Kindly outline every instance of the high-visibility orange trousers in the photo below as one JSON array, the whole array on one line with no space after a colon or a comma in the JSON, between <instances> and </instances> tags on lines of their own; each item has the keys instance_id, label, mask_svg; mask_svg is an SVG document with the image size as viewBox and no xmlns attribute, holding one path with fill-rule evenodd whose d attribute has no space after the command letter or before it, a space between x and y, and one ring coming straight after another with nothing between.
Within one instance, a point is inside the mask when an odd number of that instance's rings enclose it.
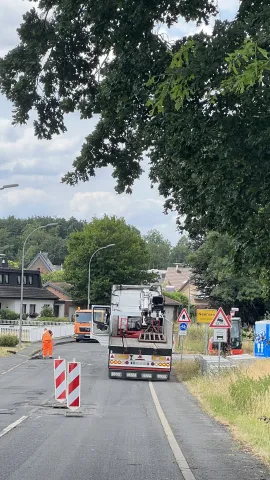
<instances>
[{"instance_id":1,"label":"high-visibility orange trousers","mask_svg":"<svg viewBox=\"0 0 270 480\"><path fill-rule=\"evenodd\" d=\"M42 345L43 355L44 357L49 356L51 357L53 354L53 343L52 341L50 342L44 342Z\"/></svg>"}]
</instances>

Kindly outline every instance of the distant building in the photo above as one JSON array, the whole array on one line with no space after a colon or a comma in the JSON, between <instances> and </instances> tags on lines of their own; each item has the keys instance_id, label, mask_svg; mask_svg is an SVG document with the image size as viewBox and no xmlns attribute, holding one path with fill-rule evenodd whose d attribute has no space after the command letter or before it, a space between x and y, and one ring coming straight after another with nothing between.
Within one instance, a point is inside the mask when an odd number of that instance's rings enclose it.
<instances>
[{"instance_id":1,"label":"distant building","mask_svg":"<svg viewBox=\"0 0 270 480\"><path fill-rule=\"evenodd\" d=\"M66 282L47 282L43 285L48 291L59 297L64 303L59 307L57 316L64 317L69 317L69 319L74 312L75 312L76 308L76 307L73 303L70 295L69 294L69 290L71 286L72 285Z\"/></svg>"},{"instance_id":2,"label":"distant building","mask_svg":"<svg viewBox=\"0 0 270 480\"><path fill-rule=\"evenodd\" d=\"M147 271L149 272L147 273L154 273L157 277L157 279L155 283L159 284L163 284L165 280L167 270L151 269Z\"/></svg>"},{"instance_id":3,"label":"distant building","mask_svg":"<svg viewBox=\"0 0 270 480\"><path fill-rule=\"evenodd\" d=\"M52 263L48 257L48 253L46 252L39 252L35 257L30 263L28 266L28 270L39 270L41 274L45 274L61 270L63 266L53 265Z\"/></svg>"},{"instance_id":4,"label":"distant building","mask_svg":"<svg viewBox=\"0 0 270 480\"><path fill-rule=\"evenodd\" d=\"M42 287L40 271L26 269L24 272L23 309L23 313L33 317L33 318L39 314L44 306L50 307L54 311L58 309L63 303L59 296ZM19 314L20 310L21 284L21 269L15 268L9 268L8 261L4 258L0 263L0 309L13 311Z\"/></svg>"},{"instance_id":5,"label":"distant building","mask_svg":"<svg viewBox=\"0 0 270 480\"><path fill-rule=\"evenodd\" d=\"M165 289L169 292L173 291L180 292L187 297L191 296L190 297L190 303L196 307L204 308L208 308L208 303L201 293L197 288L190 280L192 274L192 270L188 267L181 267L179 264L174 267L168 267L166 272L165 283Z\"/></svg>"}]
</instances>

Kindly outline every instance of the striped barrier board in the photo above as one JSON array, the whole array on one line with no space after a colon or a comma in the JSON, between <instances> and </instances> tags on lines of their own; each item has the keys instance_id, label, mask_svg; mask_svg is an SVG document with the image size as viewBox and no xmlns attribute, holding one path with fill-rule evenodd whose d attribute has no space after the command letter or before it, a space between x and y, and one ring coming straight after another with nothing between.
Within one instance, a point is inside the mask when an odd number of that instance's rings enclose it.
<instances>
[{"instance_id":1,"label":"striped barrier board","mask_svg":"<svg viewBox=\"0 0 270 480\"><path fill-rule=\"evenodd\" d=\"M61 403L65 401L66 399L66 389L67 385L66 378L66 360L59 358L58 359L54 359L54 373L55 395L55 400Z\"/></svg>"},{"instance_id":2,"label":"striped barrier board","mask_svg":"<svg viewBox=\"0 0 270 480\"><path fill-rule=\"evenodd\" d=\"M72 410L80 408L81 402L81 391L80 393L81 385L81 363L74 360L72 362L68 362L67 383L68 383L67 394L67 407Z\"/></svg>"}]
</instances>

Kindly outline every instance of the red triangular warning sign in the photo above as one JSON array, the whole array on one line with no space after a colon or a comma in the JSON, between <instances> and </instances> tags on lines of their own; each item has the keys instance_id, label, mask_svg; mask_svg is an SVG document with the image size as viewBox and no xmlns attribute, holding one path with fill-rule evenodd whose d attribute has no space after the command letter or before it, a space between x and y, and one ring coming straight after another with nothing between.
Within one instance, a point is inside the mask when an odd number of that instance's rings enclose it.
<instances>
[{"instance_id":1,"label":"red triangular warning sign","mask_svg":"<svg viewBox=\"0 0 270 480\"><path fill-rule=\"evenodd\" d=\"M179 323L191 323L191 320L188 314L186 309L184 308L179 315L177 321Z\"/></svg>"},{"instance_id":2,"label":"red triangular warning sign","mask_svg":"<svg viewBox=\"0 0 270 480\"><path fill-rule=\"evenodd\" d=\"M222 308L219 308L217 312L209 326L209 327L214 328L231 328L231 324L229 319L227 317Z\"/></svg>"}]
</instances>

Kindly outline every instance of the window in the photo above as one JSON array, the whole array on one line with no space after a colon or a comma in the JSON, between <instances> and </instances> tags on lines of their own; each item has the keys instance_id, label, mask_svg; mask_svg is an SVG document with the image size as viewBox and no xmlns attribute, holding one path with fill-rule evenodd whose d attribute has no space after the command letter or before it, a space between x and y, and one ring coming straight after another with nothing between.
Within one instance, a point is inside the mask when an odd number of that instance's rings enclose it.
<instances>
[{"instance_id":1,"label":"window","mask_svg":"<svg viewBox=\"0 0 270 480\"><path fill-rule=\"evenodd\" d=\"M4 283L3 282L3 276L4 275L0 274L0 284Z\"/></svg>"},{"instance_id":2,"label":"window","mask_svg":"<svg viewBox=\"0 0 270 480\"><path fill-rule=\"evenodd\" d=\"M9 284L9 275L7 274L4 275L5 284Z\"/></svg>"},{"instance_id":3,"label":"window","mask_svg":"<svg viewBox=\"0 0 270 480\"><path fill-rule=\"evenodd\" d=\"M29 285L32 285L33 283L33 278L34 277L30 276L29 275L28 280Z\"/></svg>"},{"instance_id":4,"label":"window","mask_svg":"<svg viewBox=\"0 0 270 480\"><path fill-rule=\"evenodd\" d=\"M23 277L24 285L26 285L26 276Z\"/></svg>"},{"instance_id":5,"label":"window","mask_svg":"<svg viewBox=\"0 0 270 480\"><path fill-rule=\"evenodd\" d=\"M36 305L34 304L30 304L29 314L31 315L36 313Z\"/></svg>"},{"instance_id":6,"label":"window","mask_svg":"<svg viewBox=\"0 0 270 480\"><path fill-rule=\"evenodd\" d=\"M21 282L21 277L19 274L17 277L17 284L19 284L20 286Z\"/></svg>"},{"instance_id":7,"label":"window","mask_svg":"<svg viewBox=\"0 0 270 480\"><path fill-rule=\"evenodd\" d=\"M26 304L23 304L22 307L22 314L26 314Z\"/></svg>"}]
</instances>

